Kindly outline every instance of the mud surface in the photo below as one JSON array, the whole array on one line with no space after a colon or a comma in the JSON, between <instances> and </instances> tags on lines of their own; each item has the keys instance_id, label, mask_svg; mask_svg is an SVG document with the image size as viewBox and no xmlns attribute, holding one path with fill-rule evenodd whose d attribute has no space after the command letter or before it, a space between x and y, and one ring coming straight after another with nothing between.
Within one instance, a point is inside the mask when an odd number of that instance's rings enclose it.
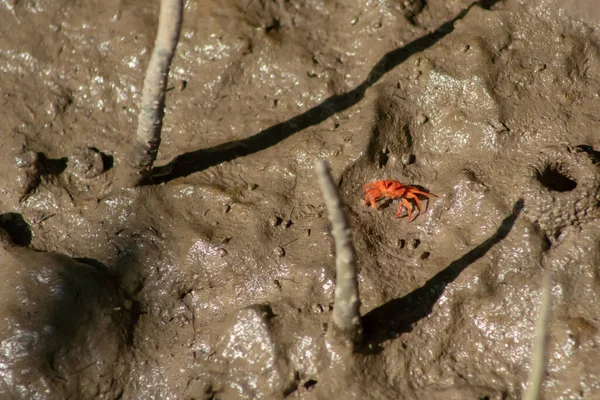
<instances>
[{"instance_id":1,"label":"mud surface","mask_svg":"<svg viewBox=\"0 0 600 400\"><path fill-rule=\"evenodd\" d=\"M600 13L592 0L470 1L455 0L345 1L187 0L182 36L172 68L163 136L153 184L130 190L116 184L134 134L143 78L156 29L158 1L5 0L0 2L0 209L3 234L0 248L0 391L2 398L207 399L520 399L530 366L542 273L549 270L553 277L547 373L542 391L545 399L600 399ZM326 339L335 282L333 243L313 167L317 159L328 159L347 205L360 263L359 279L365 334L365 347L353 354ZM398 202L380 202L378 211L364 206L363 184L376 179L394 179L437 194L413 223L394 216Z\"/></svg>"}]
</instances>

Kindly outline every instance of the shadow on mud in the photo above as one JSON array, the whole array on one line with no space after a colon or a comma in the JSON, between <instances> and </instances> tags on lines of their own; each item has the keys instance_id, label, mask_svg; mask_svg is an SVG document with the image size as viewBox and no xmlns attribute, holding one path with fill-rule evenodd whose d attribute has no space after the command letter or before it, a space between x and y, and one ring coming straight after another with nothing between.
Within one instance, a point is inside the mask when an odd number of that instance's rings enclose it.
<instances>
[{"instance_id":1,"label":"shadow on mud","mask_svg":"<svg viewBox=\"0 0 600 400\"><path fill-rule=\"evenodd\" d=\"M504 239L510 231L523 208L524 201L520 198L515 204L511 214L505 218L494 235L449 265L430 279L420 288L403 297L392 300L381 306L374 309L362 317L363 324L365 331L365 345L361 352L368 354L374 354L382 350L380 344L388 340L395 339L400 335L412 331L413 324L430 315L435 304L440 298L448 284L452 283L467 267L482 257L495 245Z\"/></svg>"},{"instance_id":2,"label":"shadow on mud","mask_svg":"<svg viewBox=\"0 0 600 400\"><path fill-rule=\"evenodd\" d=\"M133 330L141 312L139 304L122 291L119 275L97 260L88 258L74 258L54 252L37 250L31 247L32 230L20 213L0 213L0 293L2 298L1 317L3 324L0 341L7 345L0 351L4 370L0 372L0 398L33 398L39 393L44 393L49 398L93 398L101 386L108 398L117 398L127 377L128 349L133 342ZM123 258L123 263L128 266L129 261Z\"/></svg>"},{"instance_id":3,"label":"shadow on mud","mask_svg":"<svg viewBox=\"0 0 600 400\"><path fill-rule=\"evenodd\" d=\"M309 110L286 121L273 126L245 139L226 143L207 149L201 149L183 154L176 157L167 165L153 168L151 184L156 184L165 182L194 173L236 158L256 153L275 145L298 132L322 122L334 115L351 107L363 99L367 89L372 86L384 75L414 54L421 52L428 48L453 31L455 22L463 18L473 6L479 6L485 9L492 7L499 0L480 0L471 4L454 18L448 21L431 33L415 40L405 46L387 53L382 58L373 68L364 82L348 93L332 96Z\"/></svg>"}]
</instances>

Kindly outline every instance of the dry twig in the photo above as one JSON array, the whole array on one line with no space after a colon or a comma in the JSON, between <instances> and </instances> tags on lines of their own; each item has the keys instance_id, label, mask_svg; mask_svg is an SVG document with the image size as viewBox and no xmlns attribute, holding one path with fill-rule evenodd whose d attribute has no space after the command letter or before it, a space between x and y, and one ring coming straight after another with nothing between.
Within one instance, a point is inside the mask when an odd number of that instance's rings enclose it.
<instances>
[{"instance_id":1,"label":"dry twig","mask_svg":"<svg viewBox=\"0 0 600 400\"><path fill-rule=\"evenodd\" d=\"M345 211L343 202L325 161L319 161L316 166L319 181L332 226L332 234L334 239L336 251L336 281L334 305L332 324L334 336L339 337L345 342L355 346L361 344L363 332L360 315L360 305L357 276L357 266L356 253L352 241L350 225Z\"/></svg>"},{"instance_id":2,"label":"dry twig","mask_svg":"<svg viewBox=\"0 0 600 400\"><path fill-rule=\"evenodd\" d=\"M536 324L536 337L533 350L532 359L532 364L528 380L528 384L524 400L538 400L546 369L547 326L548 322L551 300L551 279L549 273L545 273L542 283L542 290L540 298L540 307L538 313L538 318Z\"/></svg>"},{"instance_id":3,"label":"dry twig","mask_svg":"<svg viewBox=\"0 0 600 400\"><path fill-rule=\"evenodd\" d=\"M141 107L138 119L138 126L135 141L128 160L129 166L133 169L132 184L137 185L143 182L149 177L151 168L156 158L161 139L161 132L164 114L166 88L170 67L180 35L183 15L183 0L161 0L157 34L153 51L149 63L144 82Z\"/></svg>"}]
</instances>

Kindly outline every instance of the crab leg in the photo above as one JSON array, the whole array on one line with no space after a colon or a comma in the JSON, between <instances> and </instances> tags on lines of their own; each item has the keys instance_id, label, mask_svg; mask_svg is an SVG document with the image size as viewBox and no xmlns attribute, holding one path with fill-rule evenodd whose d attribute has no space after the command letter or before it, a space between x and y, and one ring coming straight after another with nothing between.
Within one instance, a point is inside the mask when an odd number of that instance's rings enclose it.
<instances>
[{"instance_id":1,"label":"crab leg","mask_svg":"<svg viewBox=\"0 0 600 400\"><path fill-rule=\"evenodd\" d=\"M368 193L366 196L365 200L365 204L370 204L374 209L378 208L376 206L376 201L378 197L381 197L376 193Z\"/></svg>"},{"instance_id":2,"label":"crab leg","mask_svg":"<svg viewBox=\"0 0 600 400\"><path fill-rule=\"evenodd\" d=\"M408 222L411 222L412 220L412 211L411 206L407 199L405 198L401 198L401 204L402 204L406 207L408 214ZM400 215L398 214L397 214L398 216ZM400 210L399 211L400 213Z\"/></svg>"},{"instance_id":3,"label":"crab leg","mask_svg":"<svg viewBox=\"0 0 600 400\"><path fill-rule=\"evenodd\" d=\"M401 201L398 204L398 209L395 215L396 217L400 217L402 213L403 207L403 205Z\"/></svg>"},{"instance_id":4,"label":"crab leg","mask_svg":"<svg viewBox=\"0 0 600 400\"><path fill-rule=\"evenodd\" d=\"M421 214L422 210L422 206L420 201L416 195L412 193L414 193L415 192L410 192L406 194L406 198L410 199L414 199L416 204L419 211L419 215Z\"/></svg>"},{"instance_id":5,"label":"crab leg","mask_svg":"<svg viewBox=\"0 0 600 400\"><path fill-rule=\"evenodd\" d=\"M411 187L410 188L409 193L418 194L424 195L430 197L428 196L438 197L438 196L432 193L425 192L415 189L417 188Z\"/></svg>"},{"instance_id":6,"label":"crab leg","mask_svg":"<svg viewBox=\"0 0 600 400\"><path fill-rule=\"evenodd\" d=\"M365 204L366 204L370 203L373 208L376 209L376 200L382 196L382 194L380 190L376 188L372 188L366 191Z\"/></svg>"}]
</instances>

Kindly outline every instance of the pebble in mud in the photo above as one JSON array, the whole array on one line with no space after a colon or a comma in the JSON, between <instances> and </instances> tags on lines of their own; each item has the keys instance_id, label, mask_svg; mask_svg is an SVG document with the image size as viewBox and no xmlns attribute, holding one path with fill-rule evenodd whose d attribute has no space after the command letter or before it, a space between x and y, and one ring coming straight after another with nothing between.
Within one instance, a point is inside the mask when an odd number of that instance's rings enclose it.
<instances>
[{"instance_id":1,"label":"pebble in mud","mask_svg":"<svg viewBox=\"0 0 600 400\"><path fill-rule=\"evenodd\" d=\"M417 124L418 125L423 125L429 121L429 118L423 113L419 113L416 117L415 121Z\"/></svg>"},{"instance_id":2,"label":"pebble in mud","mask_svg":"<svg viewBox=\"0 0 600 400\"><path fill-rule=\"evenodd\" d=\"M278 257L283 257L285 254L285 250L281 247L276 247L274 250L274 254Z\"/></svg>"},{"instance_id":3,"label":"pebble in mud","mask_svg":"<svg viewBox=\"0 0 600 400\"><path fill-rule=\"evenodd\" d=\"M313 313L320 314L324 312L324 310L321 304L316 303L311 305L311 309Z\"/></svg>"},{"instance_id":4,"label":"pebble in mud","mask_svg":"<svg viewBox=\"0 0 600 400\"><path fill-rule=\"evenodd\" d=\"M412 154L408 154L404 153L406 154L402 154L401 159L402 164L406 166L406 165L410 165L415 163L416 161L416 156Z\"/></svg>"},{"instance_id":5,"label":"pebble in mud","mask_svg":"<svg viewBox=\"0 0 600 400\"><path fill-rule=\"evenodd\" d=\"M102 174L105 170L104 162L101 153L96 149L85 147L78 147L70 155L67 169L74 176L81 179L92 179Z\"/></svg>"},{"instance_id":6,"label":"pebble in mud","mask_svg":"<svg viewBox=\"0 0 600 400\"><path fill-rule=\"evenodd\" d=\"M22 193L26 193L30 192L38 185L40 178L40 165L38 152L33 151L25 151L15 156L15 165L20 169L16 179L21 189Z\"/></svg>"},{"instance_id":7,"label":"pebble in mud","mask_svg":"<svg viewBox=\"0 0 600 400\"><path fill-rule=\"evenodd\" d=\"M220 257L224 257L228 255L228 254L227 250L223 248L219 248L218 253L218 254Z\"/></svg>"},{"instance_id":8,"label":"pebble in mud","mask_svg":"<svg viewBox=\"0 0 600 400\"><path fill-rule=\"evenodd\" d=\"M22 168L34 166L38 161L39 157L37 153L33 151L26 151L21 154L17 155L15 158L16 165L18 168Z\"/></svg>"}]
</instances>

